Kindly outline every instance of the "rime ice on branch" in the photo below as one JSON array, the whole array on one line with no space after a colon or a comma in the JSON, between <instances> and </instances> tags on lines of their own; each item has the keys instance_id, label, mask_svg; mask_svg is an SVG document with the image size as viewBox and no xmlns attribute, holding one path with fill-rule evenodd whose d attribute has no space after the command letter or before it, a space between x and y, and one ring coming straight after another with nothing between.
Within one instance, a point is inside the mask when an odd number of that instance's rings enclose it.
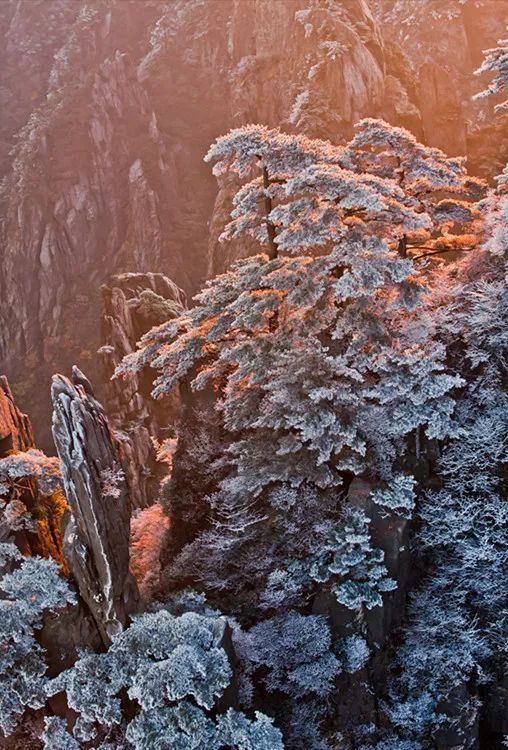
<instances>
[{"instance_id":1,"label":"rime ice on branch","mask_svg":"<svg viewBox=\"0 0 508 750\"><path fill-rule=\"evenodd\" d=\"M222 236L222 240L249 234L266 247L270 259L280 253L296 254L325 249L332 243L347 241L350 232L356 230L383 238L395 246L404 258L410 247L441 250L470 248L473 242L478 212L474 205L485 189L482 181L467 176L462 159L448 157L438 149L421 145L406 129L394 127L381 120L366 119L357 124L357 135L343 148L326 142L288 134L261 126L251 125L231 131L213 144L206 159L216 161L214 173L234 172L243 180L248 179L235 196L232 217Z\"/></svg>"},{"instance_id":2,"label":"rime ice on branch","mask_svg":"<svg viewBox=\"0 0 508 750\"><path fill-rule=\"evenodd\" d=\"M485 50L485 58L481 66L475 71L475 75L481 75L485 73L490 73L495 75L490 84L487 88L477 94L474 98L479 99L499 94L508 88L508 39L502 39L498 41L498 47ZM508 99L500 103L496 104L494 108L496 112L500 112L508 110Z\"/></svg>"}]
</instances>

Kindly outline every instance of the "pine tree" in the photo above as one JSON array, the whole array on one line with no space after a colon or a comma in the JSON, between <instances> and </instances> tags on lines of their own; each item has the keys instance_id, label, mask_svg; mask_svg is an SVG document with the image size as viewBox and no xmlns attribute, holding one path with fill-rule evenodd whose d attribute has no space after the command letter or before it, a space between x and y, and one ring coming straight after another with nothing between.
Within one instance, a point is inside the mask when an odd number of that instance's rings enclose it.
<instances>
[{"instance_id":1,"label":"pine tree","mask_svg":"<svg viewBox=\"0 0 508 750\"><path fill-rule=\"evenodd\" d=\"M349 609L362 613L365 608L369 610L383 604L382 594L395 589L397 585L395 581L389 578L384 563L384 554L382 550L372 547L369 529L369 519L362 510L347 509L342 523L332 533L328 543L323 545L311 567L310 574L313 579L322 583L332 581L332 590L338 602Z\"/></svg>"},{"instance_id":2,"label":"pine tree","mask_svg":"<svg viewBox=\"0 0 508 750\"><path fill-rule=\"evenodd\" d=\"M266 247L270 260L281 253L296 254L313 253L346 240L350 228L360 228L362 233L374 233L378 236L402 236L405 232L430 228L429 216L414 210L414 204L394 181L362 171L351 171L351 156L348 150L323 141L285 134L260 126L251 125L233 131L217 140L206 156L207 161L215 160L214 174L219 175L230 170L244 180L256 168L262 174L245 183L235 195L231 222L226 227L221 239L250 235Z\"/></svg>"},{"instance_id":3,"label":"pine tree","mask_svg":"<svg viewBox=\"0 0 508 750\"><path fill-rule=\"evenodd\" d=\"M445 373L443 346L433 341L420 307L425 286L411 259L399 257L398 242L405 235L432 222L393 179L344 169L345 149L251 125L218 140L209 155L218 160L217 173L229 168L245 178L257 164L271 184L264 189L261 178L248 182L238 193L234 219L225 234L253 233L269 253L241 260L227 273L211 281L195 299L196 305L180 318L157 327L143 337L139 351L125 359L118 373L150 365L158 370L154 394L160 397L186 382L193 390L213 392L225 431L225 453L217 465L217 490L196 501L204 507L192 541L183 549L168 572L172 585L190 569L209 595L235 590L237 607L253 607L254 582L267 592L263 607L272 596L287 595L267 580L273 547L281 537L280 526L273 523L276 513L287 519L286 509L274 507L273 488L297 489L309 484L323 491L340 489L353 473L371 472L390 479L394 459L404 451L405 438L421 427L431 439L448 435L454 404L451 393L462 381ZM287 583L297 598L304 595L297 570ZM262 201L269 196L272 203L269 211Z\"/></svg>"},{"instance_id":4,"label":"pine tree","mask_svg":"<svg viewBox=\"0 0 508 750\"><path fill-rule=\"evenodd\" d=\"M331 636L325 618L318 616L305 616L291 610L286 614L265 620L254 626L249 632L249 642L251 650L251 660L255 666L267 667L268 673L263 679L269 691L281 691L297 699L313 694L324 697L332 690L334 677L341 671L340 663L331 651Z\"/></svg>"},{"instance_id":5,"label":"pine tree","mask_svg":"<svg viewBox=\"0 0 508 750\"><path fill-rule=\"evenodd\" d=\"M497 42L499 46L484 51L485 58L481 66L475 71L475 75L480 75L488 73L495 75L493 79L487 88L475 95L474 99L479 99L500 94L508 87L508 39L502 39ZM496 104L494 108L496 112L502 112L508 109L508 100Z\"/></svg>"},{"instance_id":6,"label":"pine tree","mask_svg":"<svg viewBox=\"0 0 508 750\"><path fill-rule=\"evenodd\" d=\"M398 250L404 258L409 253L416 259L451 251L472 250L477 242L481 224L477 203L484 194L486 186L480 179L468 176L464 167L465 158L449 158L439 149L420 144L411 133L403 128L395 127L379 119L365 118L355 126L356 134L346 148L348 166L356 171L394 180L404 192L414 200L414 206L428 215L432 223L431 232L416 232L404 235L399 241Z\"/></svg>"}]
</instances>

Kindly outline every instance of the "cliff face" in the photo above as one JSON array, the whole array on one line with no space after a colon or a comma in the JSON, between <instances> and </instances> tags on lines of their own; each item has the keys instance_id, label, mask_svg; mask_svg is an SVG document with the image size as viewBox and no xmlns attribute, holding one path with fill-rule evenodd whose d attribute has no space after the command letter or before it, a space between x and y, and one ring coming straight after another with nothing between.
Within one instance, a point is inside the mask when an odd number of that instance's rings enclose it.
<instances>
[{"instance_id":1,"label":"cliff face","mask_svg":"<svg viewBox=\"0 0 508 750\"><path fill-rule=\"evenodd\" d=\"M423 141L440 148L450 155L467 155L469 170L487 177L502 171L508 159L507 117L492 117L492 101L473 101L474 94L483 88L482 83L473 73L483 61L483 50L496 45L496 40L503 36L508 20L508 5L497 0L468 0L458 3L453 0L422 0L416 3L411 0L376 0L373 4L378 22L383 30L388 74L403 82L417 108L419 116L419 132L413 131Z\"/></svg>"},{"instance_id":2,"label":"cliff face","mask_svg":"<svg viewBox=\"0 0 508 750\"><path fill-rule=\"evenodd\" d=\"M217 237L230 208L231 185L217 186L203 157L211 141L229 128L253 121L338 141L349 136L355 121L370 114L410 128L417 136L454 153L469 151L480 171L488 149L501 153L504 143L485 106L468 104L477 82L470 77L483 47L494 44L508 19L506 4L490 0L492 13L483 14L478 0L468 0L446 24L433 16L435 1L386 3L382 0L350 0L330 4L320 0L158 0L40 0L12 0L0 4L0 101L6 114L0 127L0 169L4 179L1 193L0 370L9 373L14 390L33 417L40 445L47 449L51 441L48 429L50 373L68 370L73 362L87 369L98 345L99 287L112 273L161 271L189 293L251 247L219 246Z\"/></svg>"}]
</instances>

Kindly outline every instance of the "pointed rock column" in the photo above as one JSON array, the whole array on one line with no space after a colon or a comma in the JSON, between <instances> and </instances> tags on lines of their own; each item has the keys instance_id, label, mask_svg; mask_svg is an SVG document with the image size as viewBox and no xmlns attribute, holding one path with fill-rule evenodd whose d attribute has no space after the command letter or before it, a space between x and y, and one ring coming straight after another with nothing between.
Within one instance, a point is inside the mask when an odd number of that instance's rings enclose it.
<instances>
[{"instance_id":1,"label":"pointed rock column","mask_svg":"<svg viewBox=\"0 0 508 750\"><path fill-rule=\"evenodd\" d=\"M64 551L71 571L78 585L79 591L92 613L105 644L109 645L113 636L122 630L126 623L128 615L137 609L138 599L137 586L129 570L130 501L128 488L115 439L112 434L102 406L95 400L90 383L77 368L73 368L72 381L62 375L55 375L52 382L53 418L53 435L60 460L67 499L72 514L64 533Z\"/></svg>"}]
</instances>

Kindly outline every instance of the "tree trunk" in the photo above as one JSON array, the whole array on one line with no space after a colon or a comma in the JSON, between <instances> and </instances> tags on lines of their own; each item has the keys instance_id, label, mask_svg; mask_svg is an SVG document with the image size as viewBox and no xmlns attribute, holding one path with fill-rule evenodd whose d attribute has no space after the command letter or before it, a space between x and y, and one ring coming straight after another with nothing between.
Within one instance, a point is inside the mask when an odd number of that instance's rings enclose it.
<instances>
[{"instance_id":1,"label":"tree trunk","mask_svg":"<svg viewBox=\"0 0 508 750\"><path fill-rule=\"evenodd\" d=\"M270 222L268 217L272 210L272 200L267 191L270 185L267 169L264 165L262 169L263 179L263 185L265 192L264 203L268 240L268 255L270 259L275 259L278 254L276 242L276 233L274 225Z\"/></svg>"},{"instance_id":2,"label":"tree trunk","mask_svg":"<svg viewBox=\"0 0 508 750\"><path fill-rule=\"evenodd\" d=\"M406 258L407 256L407 237L408 236L404 235L399 240L397 249L398 253L402 258Z\"/></svg>"}]
</instances>

